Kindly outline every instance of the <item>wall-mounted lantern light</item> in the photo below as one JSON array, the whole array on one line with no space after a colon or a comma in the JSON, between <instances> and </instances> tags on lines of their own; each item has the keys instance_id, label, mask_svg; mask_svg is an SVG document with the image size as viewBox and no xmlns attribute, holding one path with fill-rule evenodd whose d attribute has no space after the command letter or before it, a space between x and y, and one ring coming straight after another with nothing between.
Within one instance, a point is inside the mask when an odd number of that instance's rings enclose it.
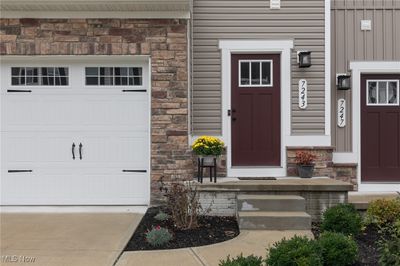
<instances>
[{"instance_id":1,"label":"wall-mounted lantern light","mask_svg":"<svg viewBox=\"0 0 400 266\"><path fill-rule=\"evenodd\" d=\"M349 90L351 87L351 76L348 74L337 74L336 77L336 83L338 90Z\"/></svg>"},{"instance_id":2,"label":"wall-mounted lantern light","mask_svg":"<svg viewBox=\"0 0 400 266\"><path fill-rule=\"evenodd\" d=\"M309 51L298 51L297 54L297 61L299 65L300 68L304 68L312 66L311 65L311 52Z\"/></svg>"}]
</instances>

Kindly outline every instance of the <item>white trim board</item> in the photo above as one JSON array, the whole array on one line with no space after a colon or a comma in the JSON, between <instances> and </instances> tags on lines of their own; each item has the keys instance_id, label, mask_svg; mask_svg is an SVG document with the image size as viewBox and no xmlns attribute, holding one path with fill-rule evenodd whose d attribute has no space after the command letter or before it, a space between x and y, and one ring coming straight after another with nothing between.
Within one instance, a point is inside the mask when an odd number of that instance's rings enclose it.
<instances>
[{"instance_id":1,"label":"white trim board","mask_svg":"<svg viewBox=\"0 0 400 266\"><path fill-rule=\"evenodd\" d=\"M348 153L334 153L334 162L350 162L358 164L357 176L357 180L359 191L400 191L400 184L392 184L378 183L380 184L364 183L361 182L361 124L360 99L361 95L360 90L360 79L361 74L376 73L400 73L400 61L352 61L350 64L350 69L352 72L352 103L351 107L352 119L352 128L353 126L352 137L353 143L352 148L352 152ZM352 161L345 161L348 159Z\"/></svg>"},{"instance_id":2,"label":"white trim board","mask_svg":"<svg viewBox=\"0 0 400 266\"><path fill-rule=\"evenodd\" d=\"M325 0L325 133L330 139L331 133L331 59L330 61L331 53L331 0ZM328 144L331 145L331 143Z\"/></svg>"},{"instance_id":3,"label":"white trim board","mask_svg":"<svg viewBox=\"0 0 400 266\"><path fill-rule=\"evenodd\" d=\"M0 206L0 213L139 213L143 214L147 211L148 207L146 206Z\"/></svg>"},{"instance_id":4,"label":"white trim board","mask_svg":"<svg viewBox=\"0 0 400 266\"><path fill-rule=\"evenodd\" d=\"M50 19L55 18L85 18L89 19L94 18L109 18L122 19L126 18L139 19L190 19L190 11L6 11L2 10L2 18L46 18Z\"/></svg>"}]
</instances>

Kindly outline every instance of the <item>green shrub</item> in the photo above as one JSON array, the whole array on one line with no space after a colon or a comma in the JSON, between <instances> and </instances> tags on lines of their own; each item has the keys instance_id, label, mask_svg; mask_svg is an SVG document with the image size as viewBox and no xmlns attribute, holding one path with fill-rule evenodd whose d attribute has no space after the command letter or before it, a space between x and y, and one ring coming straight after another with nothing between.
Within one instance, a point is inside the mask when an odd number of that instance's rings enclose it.
<instances>
[{"instance_id":1,"label":"green shrub","mask_svg":"<svg viewBox=\"0 0 400 266\"><path fill-rule=\"evenodd\" d=\"M357 211L353 205L349 204L340 204L326 210L323 214L322 220L321 227L322 232L326 231L342 233L346 235L354 235L354 236L359 234L361 230L362 222L361 215Z\"/></svg>"},{"instance_id":2,"label":"green shrub","mask_svg":"<svg viewBox=\"0 0 400 266\"><path fill-rule=\"evenodd\" d=\"M318 240L318 244L319 244L322 251L323 263L328 266L341 266L352 265L357 261L358 248L356 243L351 236L346 236L341 233L327 232L323 232Z\"/></svg>"},{"instance_id":3,"label":"green shrub","mask_svg":"<svg viewBox=\"0 0 400 266\"><path fill-rule=\"evenodd\" d=\"M322 258L320 254L321 251L317 242L306 237L295 236L290 239L284 239L279 242L275 243L270 249L266 261L267 265L272 266L322 266Z\"/></svg>"},{"instance_id":4,"label":"green shrub","mask_svg":"<svg viewBox=\"0 0 400 266\"><path fill-rule=\"evenodd\" d=\"M152 229L147 231L145 234L146 241L152 246L154 247L158 247L166 245L169 241L171 241L173 237L171 233L168 230L168 229L157 226L158 227L153 227Z\"/></svg>"},{"instance_id":5,"label":"green shrub","mask_svg":"<svg viewBox=\"0 0 400 266\"><path fill-rule=\"evenodd\" d=\"M236 257L236 258L231 259L229 255L228 256L226 260L221 260L219 264L219 266L261 266L262 264L262 259L263 258L252 255L245 257L244 258L242 253L241 255Z\"/></svg>"},{"instance_id":6,"label":"green shrub","mask_svg":"<svg viewBox=\"0 0 400 266\"><path fill-rule=\"evenodd\" d=\"M383 266L396 265L400 265L400 217L395 224L391 226L386 227L385 231L385 238L378 242L379 259L379 265Z\"/></svg>"},{"instance_id":7,"label":"green shrub","mask_svg":"<svg viewBox=\"0 0 400 266\"><path fill-rule=\"evenodd\" d=\"M168 220L170 216L166 213L160 210L157 215L154 216L155 219L159 221L164 221Z\"/></svg>"},{"instance_id":8,"label":"green shrub","mask_svg":"<svg viewBox=\"0 0 400 266\"><path fill-rule=\"evenodd\" d=\"M380 227L395 223L395 219L399 219L400 215L400 198L395 199L378 199L371 202L368 207L367 212L367 218L366 216L367 223L372 223L377 225Z\"/></svg>"}]
</instances>

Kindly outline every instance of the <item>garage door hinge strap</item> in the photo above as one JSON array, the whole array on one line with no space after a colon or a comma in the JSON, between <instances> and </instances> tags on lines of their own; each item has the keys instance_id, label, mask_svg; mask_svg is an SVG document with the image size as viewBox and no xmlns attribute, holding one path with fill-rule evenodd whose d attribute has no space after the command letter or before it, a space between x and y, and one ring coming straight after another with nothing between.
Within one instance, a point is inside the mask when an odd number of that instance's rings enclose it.
<instances>
[{"instance_id":1,"label":"garage door hinge strap","mask_svg":"<svg viewBox=\"0 0 400 266\"><path fill-rule=\"evenodd\" d=\"M29 92L29 93L33 91L29 90L8 90L6 91L10 93L19 92Z\"/></svg>"},{"instance_id":2,"label":"garage door hinge strap","mask_svg":"<svg viewBox=\"0 0 400 266\"><path fill-rule=\"evenodd\" d=\"M17 173L30 172L34 172L31 170L8 170L8 173Z\"/></svg>"},{"instance_id":3,"label":"garage door hinge strap","mask_svg":"<svg viewBox=\"0 0 400 266\"><path fill-rule=\"evenodd\" d=\"M122 90L122 92L146 92L145 88L144 90Z\"/></svg>"},{"instance_id":4,"label":"garage door hinge strap","mask_svg":"<svg viewBox=\"0 0 400 266\"><path fill-rule=\"evenodd\" d=\"M146 170L122 170L122 172L134 172L141 173L145 173L148 171Z\"/></svg>"}]
</instances>

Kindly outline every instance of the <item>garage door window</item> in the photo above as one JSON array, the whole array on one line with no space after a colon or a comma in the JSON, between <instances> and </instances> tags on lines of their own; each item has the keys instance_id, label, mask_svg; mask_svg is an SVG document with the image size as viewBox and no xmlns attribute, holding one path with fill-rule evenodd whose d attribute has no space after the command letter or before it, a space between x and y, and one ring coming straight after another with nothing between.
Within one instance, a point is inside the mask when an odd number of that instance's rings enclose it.
<instances>
[{"instance_id":1,"label":"garage door window","mask_svg":"<svg viewBox=\"0 0 400 266\"><path fill-rule=\"evenodd\" d=\"M142 67L86 67L85 70L86 85L89 86L142 86Z\"/></svg>"},{"instance_id":2,"label":"garage door window","mask_svg":"<svg viewBox=\"0 0 400 266\"><path fill-rule=\"evenodd\" d=\"M67 67L11 67L11 85L14 86L68 86L69 82L69 72Z\"/></svg>"},{"instance_id":3,"label":"garage door window","mask_svg":"<svg viewBox=\"0 0 400 266\"><path fill-rule=\"evenodd\" d=\"M367 80L367 105L375 105L379 106L392 105L399 105L399 80Z\"/></svg>"}]
</instances>

